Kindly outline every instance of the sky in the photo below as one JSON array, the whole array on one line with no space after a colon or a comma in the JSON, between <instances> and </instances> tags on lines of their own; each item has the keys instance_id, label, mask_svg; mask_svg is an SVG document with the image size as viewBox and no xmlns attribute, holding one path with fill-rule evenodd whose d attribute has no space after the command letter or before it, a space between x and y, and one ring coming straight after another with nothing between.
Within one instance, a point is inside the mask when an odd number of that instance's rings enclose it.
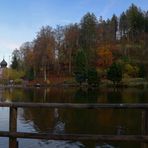
<instances>
[{"instance_id":1,"label":"sky","mask_svg":"<svg viewBox=\"0 0 148 148\"><path fill-rule=\"evenodd\" d=\"M48 26L56 27L56 25L65 25L71 23L79 22L84 15L88 12L93 12L98 19L101 15L104 19L111 18L114 13L118 16L124 11L133 3L139 7L143 10L148 10L148 0L0 0L0 62L4 58L10 65L12 52L15 48L19 48L23 43L29 41L33 41L40 29L43 26L50 25Z\"/></svg>"}]
</instances>

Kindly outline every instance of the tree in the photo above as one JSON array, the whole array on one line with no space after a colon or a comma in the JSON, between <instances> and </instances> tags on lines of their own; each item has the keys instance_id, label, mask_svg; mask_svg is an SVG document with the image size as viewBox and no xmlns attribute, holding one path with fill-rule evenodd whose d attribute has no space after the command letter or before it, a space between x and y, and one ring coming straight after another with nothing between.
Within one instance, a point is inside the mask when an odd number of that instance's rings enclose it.
<instances>
[{"instance_id":1,"label":"tree","mask_svg":"<svg viewBox=\"0 0 148 148\"><path fill-rule=\"evenodd\" d=\"M63 52L65 56L65 57L64 61L67 62L68 68L68 73L71 74L72 74L74 62L74 58L76 55L76 53L79 47L78 46L79 30L78 25L76 24L71 24L67 26L66 26L64 30L64 46L65 44L63 51Z\"/></svg>"},{"instance_id":2,"label":"tree","mask_svg":"<svg viewBox=\"0 0 148 148\"><path fill-rule=\"evenodd\" d=\"M96 55L97 39L97 28L98 24L96 16L92 13L93 14L89 13L88 13L82 17L80 24L80 33L79 44L80 46L84 51L85 52L88 59L88 65L91 66L95 64L96 60Z\"/></svg>"},{"instance_id":3,"label":"tree","mask_svg":"<svg viewBox=\"0 0 148 148\"><path fill-rule=\"evenodd\" d=\"M12 54L12 59L11 68L17 70L23 69L22 68L22 64L21 66L22 63L21 58L21 54L19 50L17 49L15 49Z\"/></svg>"},{"instance_id":4,"label":"tree","mask_svg":"<svg viewBox=\"0 0 148 148\"><path fill-rule=\"evenodd\" d=\"M60 70L62 70L60 66L61 61L64 61L65 60L64 56L65 56L63 53L63 49L64 35L64 27L62 26L58 25L57 25L55 30L54 28L55 43L55 70L59 75Z\"/></svg>"},{"instance_id":5,"label":"tree","mask_svg":"<svg viewBox=\"0 0 148 148\"><path fill-rule=\"evenodd\" d=\"M20 51L22 55L23 67L26 73L26 75L29 80L33 80L36 76L36 72L35 61L35 55L33 51L34 49L34 43L32 42L26 42L22 44L20 48Z\"/></svg>"},{"instance_id":6,"label":"tree","mask_svg":"<svg viewBox=\"0 0 148 148\"><path fill-rule=\"evenodd\" d=\"M118 84L122 79L122 70L121 65L117 63L113 63L107 72L107 78L113 82L114 86Z\"/></svg>"},{"instance_id":7,"label":"tree","mask_svg":"<svg viewBox=\"0 0 148 148\"><path fill-rule=\"evenodd\" d=\"M110 23L110 27L111 39L114 41L116 41L117 36L116 38L116 36L118 24L118 20L116 15L114 14L111 19Z\"/></svg>"},{"instance_id":8,"label":"tree","mask_svg":"<svg viewBox=\"0 0 148 148\"><path fill-rule=\"evenodd\" d=\"M45 26L47 27L42 27L40 31L39 31L35 40L34 41L34 48L33 52L35 57L35 64L36 64L35 66L38 70L39 73L42 73L45 81L47 80L47 75L50 67L51 71L52 70L54 69L55 53L55 42L54 33L51 27L49 26Z\"/></svg>"},{"instance_id":9,"label":"tree","mask_svg":"<svg viewBox=\"0 0 148 148\"><path fill-rule=\"evenodd\" d=\"M125 37L126 34L128 29L128 24L127 17L124 11L120 16L119 26L120 34L121 38Z\"/></svg>"},{"instance_id":10,"label":"tree","mask_svg":"<svg viewBox=\"0 0 148 148\"><path fill-rule=\"evenodd\" d=\"M137 41L137 39L139 35L141 32L142 31L144 30L144 18L143 14L140 9L137 8L137 5L136 7L133 3L126 12L126 14L128 21L128 32L132 41Z\"/></svg>"},{"instance_id":11,"label":"tree","mask_svg":"<svg viewBox=\"0 0 148 148\"><path fill-rule=\"evenodd\" d=\"M26 73L26 76L28 80L34 80L34 76L35 78L34 74L34 70L31 66L30 69L29 67Z\"/></svg>"},{"instance_id":12,"label":"tree","mask_svg":"<svg viewBox=\"0 0 148 148\"><path fill-rule=\"evenodd\" d=\"M113 61L113 57L112 53L109 49L103 48L99 49L98 49L97 55L98 55L97 63L98 67L104 68L108 68L110 65L111 67L111 65Z\"/></svg>"},{"instance_id":13,"label":"tree","mask_svg":"<svg viewBox=\"0 0 148 148\"><path fill-rule=\"evenodd\" d=\"M148 33L148 11L147 11L144 16L144 29L145 33Z\"/></svg>"},{"instance_id":14,"label":"tree","mask_svg":"<svg viewBox=\"0 0 148 148\"><path fill-rule=\"evenodd\" d=\"M98 85L100 80L100 78L96 69L94 68L92 68L88 70L87 77L87 81L89 85Z\"/></svg>"},{"instance_id":15,"label":"tree","mask_svg":"<svg viewBox=\"0 0 148 148\"><path fill-rule=\"evenodd\" d=\"M85 82L87 77L87 68L88 70L87 62L87 58L85 52L83 50L79 50L76 55L75 64L75 78L78 83L80 83L81 86L82 82Z\"/></svg>"},{"instance_id":16,"label":"tree","mask_svg":"<svg viewBox=\"0 0 148 148\"><path fill-rule=\"evenodd\" d=\"M144 78L146 77L146 72L147 74L145 66L143 65L145 64L141 64L139 67L139 74L138 72L139 77Z\"/></svg>"}]
</instances>

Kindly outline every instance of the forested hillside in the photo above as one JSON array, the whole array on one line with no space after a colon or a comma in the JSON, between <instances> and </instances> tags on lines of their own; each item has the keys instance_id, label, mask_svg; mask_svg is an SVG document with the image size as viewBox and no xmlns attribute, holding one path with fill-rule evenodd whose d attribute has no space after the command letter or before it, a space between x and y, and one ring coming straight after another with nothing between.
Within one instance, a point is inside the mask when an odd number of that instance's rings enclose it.
<instances>
[{"instance_id":1,"label":"forested hillside","mask_svg":"<svg viewBox=\"0 0 148 148\"><path fill-rule=\"evenodd\" d=\"M15 49L12 54L12 61L11 68L16 70L25 72L25 78L29 80L38 79L42 79L46 82L49 76L57 77L64 76L74 76L78 74L78 78L83 75L84 77L88 75L88 71L97 72L101 78L106 78L107 71L111 65L115 62L120 64L122 68L123 76L126 77L145 77L148 64L148 11L146 12L141 9L133 4L119 16L115 14L112 15L112 18L105 20L101 17L97 17L92 13L89 12L81 18L80 22L72 24L68 24L64 26L59 26L59 25L55 28L48 26L43 26L39 31L36 36L34 40L29 42L23 43L19 49Z\"/></svg>"}]
</instances>

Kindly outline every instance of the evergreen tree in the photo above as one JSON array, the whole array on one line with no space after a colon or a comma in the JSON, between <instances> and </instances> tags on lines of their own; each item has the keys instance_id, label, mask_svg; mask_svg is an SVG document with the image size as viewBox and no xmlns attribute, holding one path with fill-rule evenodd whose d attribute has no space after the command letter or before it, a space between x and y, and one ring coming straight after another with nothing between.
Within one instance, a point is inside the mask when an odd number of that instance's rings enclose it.
<instances>
[{"instance_id":1,"label":"evergreen tree","mask_svg":"<svg viewBox=\"0 0 148 148\"><path fill-rule=\"evenodd\" d=\"M113 63L107 72L107 78L113 82L114 84L114 86L119 83L122 79L122 69L120 64L114 63Z\"/></svg>"},{"instance_id":2,"label":"evergreen tree","mask_svg":"<svg viewBox=\"0 0 148 148\"><path fill-rule=\"evenodd\" d=\"M89 81L87 81L89 85L98 85L100 80L98 73L95 68L92 68L88 70L87 79Z\"/></svg>"},{"instance_id":3,"label":"evergreen tree","mask_svg":"<svg viewBox=\"0 0 148 148\"><path fill-rule=\"evenodd\" d=\"M12 61L11 68L14 69L18 70L19 64L16 56L15 55L12 59Z\"/></svg>"},{"instance_id":4,"label":"evergreen tree","mask_svg":"<svg viewBox=\"0 0 148 148\"><path fill-rule=\"evenodd\" d=\"M91 15L91 13L87 13L86 16L85 14L81 20L80 27L80 33L79 44L80 46L84 51L85 52L88 59L88 63L89 67L91 64L91 66L95 64L96 56L97 39L97 28L98 24L96 16L92 13Z\"/></svg>"},{"instance_id":5,"label":"evergreen tree","mask_svg":"<svg viewBox=\"0 0 148 148\"><path fill-rule=\"evenodd\" d=\"M138 73L139 77L144 78L146 77L146 70L144 65L142 63L139 67L139 75Z\"/></svg>"},{"instance_id":6,"label":"evergreen tree","mask_svg":"<svg viewBox=\"0 0 148 148\"><path fill-rule=\"evenodd\" d=\"M125 13L123 12L120 17L119 23L119 27L120 33L121 38L125 36L127 32L128 26L127 21L128 23L127 18L127 17Z\"/></svg>"},{"instance_id":7,"label":"evergreen tree","mask_svg":"<svg viewBox=\"0 0 148 148\"><path fill-rule=\"evenodd\" d=\"M21 65L22 61L21 60L21 54L19 50L17 49L15 49L12 54L12 59L11 68L16 70L20 70L22 68Z\"/></svg>"},{"instance_id":8,"label":"evergreen tree","mask_svg":"<svg viewBox=\"0 0 148 148\"><path fill-rule=\"evenodd\" d=\"M80 83L81 86L81 83L86 81L87 75L87 59L86 55L83 50L79 50L77 53L75 61L75 78L78 83Z\"/></svg>"},{"instance_id":9,"label":"evergreen tree","mask_svg":"<svg viewBox=\"0 0 148 148\"><path fill-rule=\"evenodd\" d=\"M111 19L110 24L110 26L111 32L110 32L112 36L112 40L115 41L116 41L116 35L118 27L118 20L116 15L114 14Z\"/></svg>"},{"instance_id":10,"label":"evergreen tree","mask_svg":"<svg viewBox=\"0 0 148 148\"><path fill-rule=\"evenodd\" d=\"M29 68L31 69L27 70L26 75L27 79L29 80L33 80L34 78L34 72L33 68Z\"/></svg>"},{"instance_id":11,"label":"evergreen tree","mask_svg":"<svg viewBox=\"0 0 148 148\"><path fill-rule=\"evenodd\" d=\"M126 12L126 14L128 21L128 30L130 37L132 41L136 41L139 35L140 32L144 30L144 18L143 14L140 9L137 8L137 5L136 7L133 3Z\"/></svg>"},{"instance_id":12,"label":"evergreen tree","mask_svg":"<svg viewBox=\"0 0 148 148\"><path fill-rule=\"evenodd\" d=\"M144 16L144 29L145 33L148 33L148 11L147 11Z\"/></svg>"}]
</instances>

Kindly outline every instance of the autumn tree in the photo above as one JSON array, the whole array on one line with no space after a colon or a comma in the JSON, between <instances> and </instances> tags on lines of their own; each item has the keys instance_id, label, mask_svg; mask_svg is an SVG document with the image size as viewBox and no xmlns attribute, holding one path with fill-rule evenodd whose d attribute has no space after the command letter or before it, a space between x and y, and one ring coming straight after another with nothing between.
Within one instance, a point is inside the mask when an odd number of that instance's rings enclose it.
<instances>
[{"instance_id":1,"label":"autumn tree","mask_svg":"<svg viewBox=\"0 0 148 148\"><path fill-rule=\"evenodd\" d=\"M20 48L21 56L22 54L23 67L26 73L26 78L30 79L28 80L33 80L36 76L35 60L34 54L33 51L34 47L34 43L32 42L26 42L22 44Z\"/></svg>"},{"instance_id":2,"label":"autumn tree","mask_svg":"<svg viewBox=\"0 0 148 148\"><path fill-rule=\"evenodd\" d=\"M45 82L47 79L47 73L49 70L53 70L54 69L55 53L55 42L54 33L51 27L47 26L46 27L42 27L40 31L39 31L35 40L34 41L34 51L33 51L35 55L35 63L39 73L43 73Z\"/></svg>"},{"instance_id":3,"label":"autumn tree","mask_svg":"<svg viewBox=\"0 0 148 148\"><path fill-rule=\"evenodd\" d=\"M64 57L65 55L63 53L63 49L64 35L64 27L59 25L58 24L54 30L55 45L55 70L59 75L59 73L62 69L60 64L62 63L60 62L65 60Z\"/></svg>"},{"instance_id":4,"label":"autumn tree","mask_svg":"<svg viewBox=\"0 0 148 148\"><path fill-rule=\"evenodd\" d=\"M111 67L111 65L113 61L113 57L112 52L108 49L102 47L101 49L98 49L97 56L98 54L97 62L97 66L101 68L108 68L110 65Z\"/></svg>"},{"instance_id":5,"label":"autumn tree","mask_svg":"<svg viewBox=\"0 0 148 148\"><path fill-rule=\"evenodd\" d=\"M102 44L106 42L106 36L107 32L106 27L106 22L107 21L103 20L102 16L100 16L97 29L97 39L99 44L102 43Z\"/></svg>"},{"instance_id":6,"label":"autumn tree","mask_svg":"<svg viewBox=\"0 0 148 148\"><path fill-rule=\"evenodd\" d=\"M67 63L68 67L68 72L71 76L73 69L74 63L74 59L76 55L76 53L79 47L78 43L79 33L79 29L77 24L71 24L67 26L66 26L64 30L64 44L63 53L65 56L65 62Z\"/></svg>"}]
</instances>

